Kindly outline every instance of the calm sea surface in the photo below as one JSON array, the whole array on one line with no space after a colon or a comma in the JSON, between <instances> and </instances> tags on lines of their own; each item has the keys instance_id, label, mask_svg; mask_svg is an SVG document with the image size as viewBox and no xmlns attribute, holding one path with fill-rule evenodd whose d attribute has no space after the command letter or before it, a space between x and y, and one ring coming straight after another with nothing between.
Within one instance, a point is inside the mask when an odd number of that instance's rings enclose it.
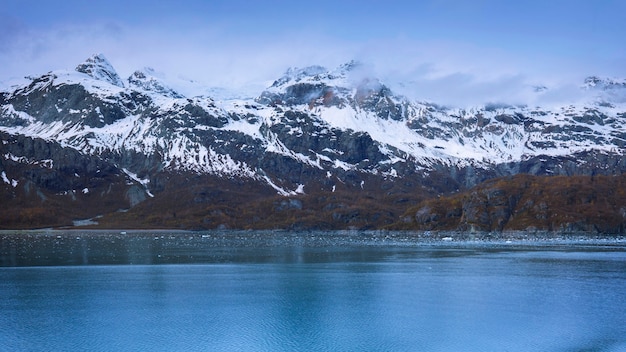
<instances>
[{"instance_id":1,"label":"calm sea surface","mask_svg":"<svg viewBox=\"0 0 626 352\"><path fill-rule=\"evenodd\" d=\"M426 241L382 234L336 233L165 233L118 234L73 232L32 234L0 234L0 351L453 351L626 351L626 244L623 240L499 241Z\"/></svg>"}]
</instances>

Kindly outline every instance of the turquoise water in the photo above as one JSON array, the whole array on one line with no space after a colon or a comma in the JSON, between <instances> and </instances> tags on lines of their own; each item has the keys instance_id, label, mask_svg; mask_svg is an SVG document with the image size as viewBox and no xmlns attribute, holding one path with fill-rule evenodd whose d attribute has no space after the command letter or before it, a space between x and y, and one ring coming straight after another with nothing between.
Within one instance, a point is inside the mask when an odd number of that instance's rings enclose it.
<instances>
[{"instance_id":1,"label":"turquoise water","mask_svg":"<svg viewBox=\"0 0 626 352\"><path fill-rule=\"evenodd\" d=\"M3 237L0 276L0 351L444 351L626 351L626 245L622 243L436 243L415 243L342 237L316 240L299 236L244 239L194 235L121 237L72 236L33 237L26 241Z\"/></svg>"}]
</instances>

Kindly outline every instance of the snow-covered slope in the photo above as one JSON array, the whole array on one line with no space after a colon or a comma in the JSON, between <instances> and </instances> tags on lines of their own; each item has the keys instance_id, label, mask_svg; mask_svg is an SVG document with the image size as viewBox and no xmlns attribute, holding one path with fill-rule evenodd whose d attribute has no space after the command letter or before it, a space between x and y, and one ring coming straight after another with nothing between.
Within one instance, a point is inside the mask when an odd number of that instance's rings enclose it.
<instances>
[{"instance_id":1,"label":"snow-covered slope","mask_svg":"<svg viewBox=\"0 0 626 352\"><path fill-rule=\"evenodd\" d=\"M464 108L443 108L434 104L410 101L406 98L393 95L389 89L378 81L366 78L358 82L350 77L350 69L356 65L352 63L332 72L319 67L312 67L299 70L291 69L257 100L263 103L289 106L291 110L305 113L335 128L367 133L380 144L381 150L398 150L407 158L417 160L419 164L426 165L433 161L449 163L477 163L485 167L495 164L519 161L539 155L564 156L590 150L609 152L621 151L625 141L624 114L626 106L620 97L626 93L626 83L589 78L595 82L594 86L584 85L581 89L593 90L578 104L554 107L493 105ZM604 91L598 93L598 86Z\"/></svg>"},{"instance_id":2,"label":"snow-covered slope","mask_svg":"<svg viewBox=\"0 0 626 352\"><path fill-rule=\"evenodd\" d=\"M123 81L103 54L98 54L87 59L84 63L80 64L76 67L76 72L84 73L97 80L104 81L119 87L124 87Z\"/></svg>"},{"instance_id":3,"label":"snow-covered slope","mask_svg":"<svg viewBox=\"0 0 626 352\"><path fill-rule=\"evenodd\" d=\"M432 170L444 167L454 170L468 168L490 171L500 165L572 158L580 165L593 162L580 155L623 155L626 144L626 85L623 81L588 78L581 87L590 97L574 105L544 107L493 105L465 108L447 108L395 95L385 84L364 74L358 63L352 62L331 70L318 66L289 70L255 99L215 100L208 96L186 96L169 86L162 76L148 68L137 71L123 81L103 55L96 55L77 66L76 71L54 71L0 94L0 130L16 135L44 138L88 154L106 158L136 177L148 180L156 173L166 170L251 179L268 184L284 195L306 192L308 183L324 178L329 189L335 182L343 182L348 172L388 179L428 175ZM544 173L559 172L554 163L544 167L532 166Z\"/></svg>"}]
</instances>

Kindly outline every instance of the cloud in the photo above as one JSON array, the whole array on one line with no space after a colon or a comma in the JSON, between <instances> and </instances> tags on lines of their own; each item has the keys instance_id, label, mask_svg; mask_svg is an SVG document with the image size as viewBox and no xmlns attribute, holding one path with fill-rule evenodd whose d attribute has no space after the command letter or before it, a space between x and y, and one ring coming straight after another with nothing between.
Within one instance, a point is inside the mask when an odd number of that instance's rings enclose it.
<instances>
[{"instance_id":1,"label":"cloud","mask_svg":"<svg viewBox=\"0 0 626 352\"><path fill-rule=\"evenodd\" d=\"M50 28L38 29L26 28L15 21L5 21L0 27L0 81L27 75L35 75L58 69L71 69L94 53L104 53L122 77L127 77L136 70L147 66L152 67L168 76L200 82L207 86L223 87L232 90L243 89L256 94L283 74L287 68L320 65L333 68L352 59L366 63L367 71L398 92L414 99L431 101L442 104L465 105L498 102L521 104L564 98L572 87L596 67L585 62L546 56L536 52L518 53L472 44L438 40L425 41L408 38L389 38L366 41L351 41L334 37L332 33L301 30L277 34L231 33L227 28L205 24L178 31L172 29L146 26L136 27L111 21L79 25L60 25ZM532 90L535 85L548 85L550 93L538 95Z\"/></svg>"},{"instance_id":2,"label":"cloud","mask_svg":"<svg viewBox=\"0 0 626 352\"><path fill-rule=\"evenodd\" d=\"M360 60L373 63L375 74L395 91L413 99L454 106L464 106L491 103L503 103L517 105L530 105L550 103L569 103L580 98L579 88L584 78L595 67L579 62L565 62L558 58L535 52L523 54L501 50L502 49L450 41L418 41L407 39L399 39L394 41L376 42L360 49ZM545 92L536 92L539 86L550 88Z\"/></svg>"},{"instance_id":3,"label":"cloud","mask_svg":"<svg viewBox=\"0 0 626 352\"><path fill-rule=\"evenodd\" d=\"M275 79L291 66L304 66L319 62L323 64L338 64L334 61L344 50L336 43L325 43L326 38L311 36L285 35L281 37L238 37L230 35L219 28L205 27L183 33L151 28L135 28L110 22L91 25L73 26L60 26L44 31L23 30L16 34L4 36L3 51L0 55L0 80L9 78L42 73L57 69L71 69L94 53L104 53L123 77L127 76L137 69L148 65L169 74L205 82L213 85L233 87Z\"/></svg>"}]
</instances>

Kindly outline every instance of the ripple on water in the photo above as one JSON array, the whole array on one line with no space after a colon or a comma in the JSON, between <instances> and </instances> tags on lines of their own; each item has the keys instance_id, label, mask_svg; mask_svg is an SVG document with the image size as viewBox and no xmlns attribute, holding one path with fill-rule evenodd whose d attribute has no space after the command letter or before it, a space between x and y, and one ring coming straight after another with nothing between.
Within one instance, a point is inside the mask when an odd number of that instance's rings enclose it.
<instances>
[{"instance_id":1,"label":"ripple on water","mask_svg":"<svg viewBox=\"0 0 626 352\"><path fill-rule=\"evenodd\" d=\"M199 235L179 237L160 234L129 239L121 236L75 236L59 238L55 235L39 239L44 244L23 245L48 263L47 254L88 250L89 264L98 263L114 253L122 264L129 260L147 265L80 265L67 260L68 265L0 268L0 350L88 350L283 351L410 350L435 351L458 350L560 351L577 350L620 351L626 346L626 328L622 322L626 312L626 251L622 248L559 246L531 247L511 244L471 246L455 245L400 246L370 245L329 246L307 245L289 238L289 245L275 247L225 246L225 234L215 242ZM193 255L204 259L180 263L168 258L188 258ZM162 254L160 263L153 254Z\"/></svg>"}]
</instances>

